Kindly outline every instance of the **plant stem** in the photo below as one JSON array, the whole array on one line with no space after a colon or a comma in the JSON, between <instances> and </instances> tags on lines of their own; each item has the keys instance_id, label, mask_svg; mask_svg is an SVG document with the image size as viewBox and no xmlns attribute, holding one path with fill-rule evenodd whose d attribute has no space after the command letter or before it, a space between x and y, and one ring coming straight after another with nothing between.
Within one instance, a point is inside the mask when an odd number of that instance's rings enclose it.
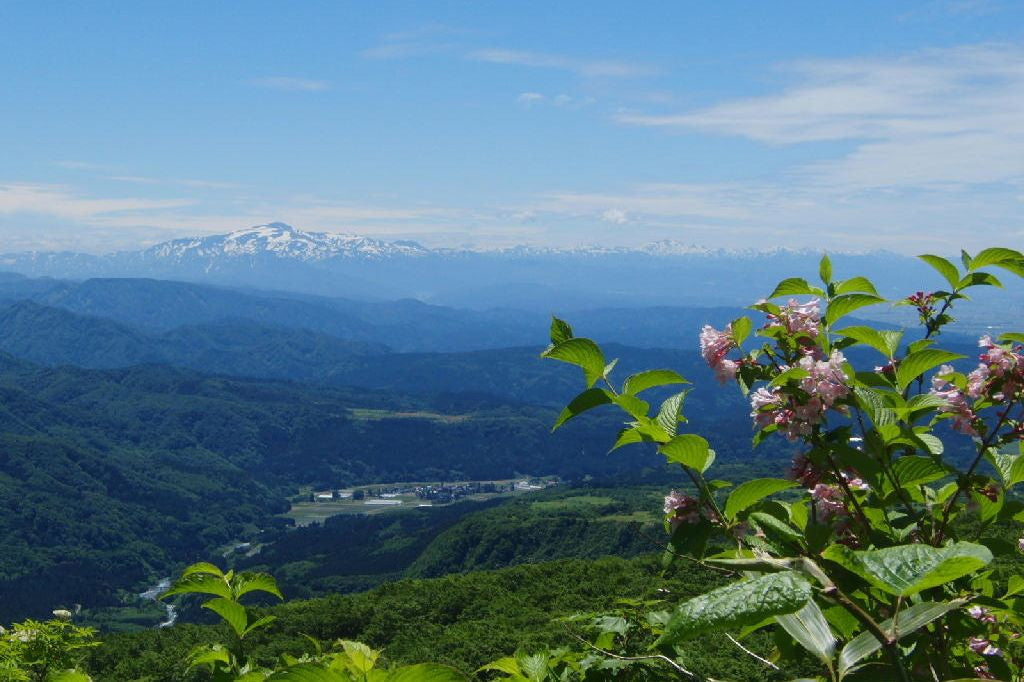
<instances>
[{"instance_id":1,"label":"plant stem","mask_svg":"<svg viewBox=\"0 0 1024 682\"><path fill-rule=\"evenodd\" d=\"M976 469L988 448L994 443L1000 429L1007 419L1016 399L1009 402L1004 410L999 414L999 418L993 428L979 445L978 452L966 473L958 481L956 489L943 508L943 517L940 525L933 537L933 543L937 545L942 541L953 508L957 500Z\"/></svg>"}]
</instances>

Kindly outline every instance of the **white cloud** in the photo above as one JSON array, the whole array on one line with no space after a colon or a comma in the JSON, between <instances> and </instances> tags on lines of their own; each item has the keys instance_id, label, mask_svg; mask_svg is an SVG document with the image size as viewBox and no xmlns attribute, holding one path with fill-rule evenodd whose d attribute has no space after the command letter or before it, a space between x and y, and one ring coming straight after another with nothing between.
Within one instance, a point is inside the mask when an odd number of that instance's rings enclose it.
<instances>
[{"instance_id":1,"label":"white cloud","mask_svg":"<svg viewBox=\"0 0 1024 682\"><path fill-rule=\"evenodd\" d=\"M127 213L141 213L185 207L193 204L193 200L183 199L112 198L92 198L83 196L64 186L21 183L0 184L0 214L16 214L20 213L43 214L62 218L87 221L100 220L105 216Z\"/></svg>"},{"instance_id":2,"label":"white cloud","mask_svg":"<svg viewBox=\"0 0 1024 682\"><path fill-rule=\"evenodd\" d=\"M625 224L629 222L628 215L623 209L606 209L601 215L601 219L606 222L617 224Z\"/></svg>"},{"instance_id":3,"label":"white cloud","mask_svg":"<svg viewBox=\"0 0 1024 682\"><path fill-rule=\"evenodd\" d=\"M517 96L517 102L529 108L533 104L544 100L545 98L544 94L533 92L524 92Z\"/></svg>"},{"instance_id":4,"label":"white cloud","mask_svg":"<svg viewBox=\"0 0 1024 682\"><path fill-rule=\"evenodd\" d=\"M441 24L428 24L411 30L390 33L383 36L379 44L361 51L360 56L369 59L386 60L407 58L448 51L454 47L452 43L447 41L451 38L463 35L465 31Z\"/></svg>"},{"instance_id":5,"label":"white cloud","mask_svg":"<svg viewBox=\"0 0 1024 682\"><path fill-rule=\"evenodd\" d=\"M651 69L641 65L625 61L584 59L552 54L496 48L476 50L466 56L475 61L555 69L569 71L585 77L628 77L649 74Z\"/></svg>"},{"instance_id":6,"label":"white cloud","mask_svg":"<svg viewBox=\"0 0 1024 682\"><path fill-rule=\"evenodd\" d=\"M615 118L622 123L681 131L745 137L763 143L778 145L841 141L854 144L854 149L843 156L808 165L803 171L823 183L862 188L953 183L1000 183L1024 176L1024 48L1007 45L982 45L919 52L893 59L850 59L805 61L786 67L795 82L776 94L725 101L705 109L665 115L622 113Z\"/></svg>"},{"instance_id":7,"label":"white cloud","mask_svg":"<svg viewBox=\"0 0 1024 682\"><path fill-rule=\"evenodd\" d=\"M287 91L304 91L308 92L328 90L331 85L329 81L286 76L272 76L268 77L255 78L248 81L251 85L263 88Z\"/></svg>"}]
</instances>

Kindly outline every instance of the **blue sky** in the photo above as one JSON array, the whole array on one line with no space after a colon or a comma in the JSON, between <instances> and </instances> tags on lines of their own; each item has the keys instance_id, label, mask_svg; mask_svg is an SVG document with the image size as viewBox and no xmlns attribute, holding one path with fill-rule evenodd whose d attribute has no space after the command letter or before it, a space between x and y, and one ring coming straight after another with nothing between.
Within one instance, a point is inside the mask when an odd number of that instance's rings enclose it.
<instances>
[{"instance_id":1,"label":"blue sky","mask_svg":"<svg viewBox=\"0 0 1024 682\"><path fill-rule=\"evenodd\" d=\"M242 2L232 3L4 1L0 13L0 251L67 249L103 252L278 220L306 229L416 239L428 245L493 247L519 243L562 246L593 244L636 246L663 238L710 246L919 250L925 238L944 251L996 242L1019 246L1024 232L1024 4L1014 1L707 3L515 2Z\"/></svg>"}]
</instances>

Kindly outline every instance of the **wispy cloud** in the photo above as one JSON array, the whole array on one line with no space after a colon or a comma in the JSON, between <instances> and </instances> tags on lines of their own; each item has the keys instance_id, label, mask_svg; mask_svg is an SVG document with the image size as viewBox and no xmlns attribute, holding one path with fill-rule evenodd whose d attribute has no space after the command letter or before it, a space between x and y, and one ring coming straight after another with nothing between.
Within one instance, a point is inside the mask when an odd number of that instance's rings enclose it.
<instances>
[{"instance_id":1,"label":"wispy cloud","mask_svg":"<svg viewBox=\"0 0 1024 682\"><path fill-rule=\"evenodd\" d=\"M132 175L116 175L105 178L113 181L144 185L173 185L196 188L207 189L236 189L242 187L238 183L187 178L181 179L168 179L144 176Z\"/></svg>"},{"instance_id":2,"label":"wispy cloud","mask_svg":"<svg viewBox=\"0 0 1024 682\"><path fill-rule=\"evenodd\" d=\"M1024 48L1008 45L984 45L918 52L901 58L825 60L805 61L785 67L794 83L776 94L726 101L705 109L670 114L622 113L615 118L621 123L680 131L745 137L766 144L781 145L839 141L852 143L855 149L841 157L813 164L804 170L824 182L867 187L910 186L932 183L978 183L1001 182L1024 176Z\"/></svg>"},{"instance_id":3,"label":"wispy cloud","mask_svg":"<svg viewBox=\"0 0 1024 682\"><path fill-rule=\"evenodd\" d=\"M196 203L188 199L155 199L131 197L107 198L96 198L85 196L65 186L40 184L11 183L0 185L0 214L32 213L86 221L116 214L129 212L138 213L185 207Z\"/></svg>"},{"instance_id":4,"label":"wispy cloud","mask_svg":"<svg viewBox=\"0 0 1024 682\"><path fill-rule=\"evenodd\" d=\"M518 103L528 108L534 104L542 101L546 98L543 94L535 92L522 92L516 99Z\"/></svg>"},{"instance_id":5,"label":"wispy cloud","mask_svg":"<svg viewBox=\"0 0 1024 682\"><path fill-rule=\"evenodd\" d=\"M286 91L302 91L311 92L328 90L331 86L330 82L325 80L317 80L298 77L284 76L270 76L251 79L247 82L253 86L270 89Z\"/></svg>"},{"instance_id":6,"label":"wispy cloud","mask_svg":"<svg viewBox=\"0 0 1024 682\"><path fill-rule=\"evenodd\" d=\"M108 166L87 162L75 160L58 160L53 162L54 165L68 170L89 171L108 171L111 169Z\"/></svg>"},{"instance_id":7,"label":"wispy cloud","mask_svg":"<svg viewBox=\"0 0 1024 682\"><path fill-rule=\"evenodd\" d=\"M498 48L474 50L466 56L471 60L493 63L562 70L572 72L585 77L613 77L617 78L644 75L652 73L652 69L646 66L631 62L602 59L585 59L561 55Z\"/></svg>"},{"instance_id":8,"label":"wispy cloud","mask_svg":"<svg viewBox=\"0 0 1024 682\"><path fill-rule=\"evenodd\" d=\"M452 39L464 35L465 31L441 24L430 24L413 29L385 34L378 44L363 50L359 53L363 58L385 60L406 58L449 51L455 48Z\"/></svg>"}]
</instances>

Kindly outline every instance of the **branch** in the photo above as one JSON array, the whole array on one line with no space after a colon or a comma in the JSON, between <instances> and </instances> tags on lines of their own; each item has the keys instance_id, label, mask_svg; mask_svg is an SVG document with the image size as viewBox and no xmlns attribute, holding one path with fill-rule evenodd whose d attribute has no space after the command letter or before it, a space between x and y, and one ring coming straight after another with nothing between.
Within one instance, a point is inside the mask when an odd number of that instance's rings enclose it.
<instances>
[{"instance_id":1,"label":"branch","mask_svg":"<svg viewBox=\"0 0 1024 682\"><path fill-rule=\"evenodd\" d=\"M726 633L726 637L742 651L760 662L776 671L781 670L778 666L748 649L745 647L730 634Z\"/></svg>"},{"instance_id":2,"label":"branch","mask_svg":"<svg viewBox=\"0 0 1024 682\"><path fill-rule=\"evenodd\" d=\"M707 678L694 673L688 670L667 656L659 654L655 654L640 656L622 656L600 648L583 638L573 633L570 633L572 637L594 650L605 656L619 660L628 661L659 660L667 663L679 672L695 680L700 680L708 682L719 682L711 678Z\"/></svg>"}]
</instances>

